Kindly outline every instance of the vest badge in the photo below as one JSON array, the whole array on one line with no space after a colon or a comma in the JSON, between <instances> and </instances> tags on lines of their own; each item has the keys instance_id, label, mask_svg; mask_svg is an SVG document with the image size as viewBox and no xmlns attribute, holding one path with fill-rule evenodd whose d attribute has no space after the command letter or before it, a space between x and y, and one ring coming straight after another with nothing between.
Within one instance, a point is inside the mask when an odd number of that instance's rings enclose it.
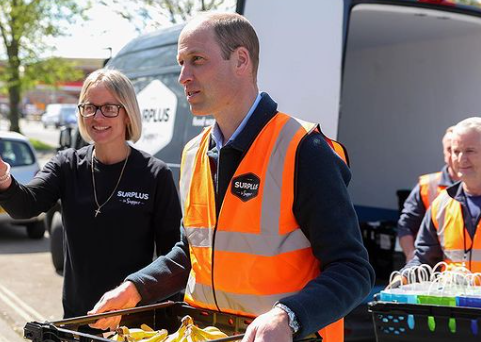
<instances>
[{"instance_id":1,"label":"vest badge","mask_svg":"<svg viewBox=\"0 0 481 342\"><path fill-rule=\"evenodd\" d=\"M260 183L260 178L251 172L246 174L240 175L232 179L231 190L232 194L241 199L244 203L256 197L257 197Z\"/></svg>"}]
</instances>

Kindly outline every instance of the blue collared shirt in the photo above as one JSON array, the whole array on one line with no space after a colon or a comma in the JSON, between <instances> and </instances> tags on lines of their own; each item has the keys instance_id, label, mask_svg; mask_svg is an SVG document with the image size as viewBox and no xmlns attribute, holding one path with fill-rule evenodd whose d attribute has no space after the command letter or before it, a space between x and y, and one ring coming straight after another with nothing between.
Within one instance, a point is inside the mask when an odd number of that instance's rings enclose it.
<instances>
[{"instance_id":1,"label":"blue collared shirt","mask_svg":"<svg viewBox=\"0 0 481 342\"><path fill-rule=\"evenodd\" d=\"M224 144L224 138L222 133L216 121L212 132L212 136L215 142L217 149L219 150L225 145L236 138L241 131L242 131L246 124L249 119L256 108L261 99L261 93L259 93L256 98L253 104L247 114L232 135L228 141Z\"/></svg>"}]
</instances>

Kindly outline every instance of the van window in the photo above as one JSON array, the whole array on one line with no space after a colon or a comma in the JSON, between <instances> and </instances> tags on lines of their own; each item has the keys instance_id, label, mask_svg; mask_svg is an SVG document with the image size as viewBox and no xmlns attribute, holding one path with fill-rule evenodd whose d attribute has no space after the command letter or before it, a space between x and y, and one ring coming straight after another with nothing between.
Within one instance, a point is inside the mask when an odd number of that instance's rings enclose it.
<instances>
[{"instance_id":1,"label":"van window","mask_svg":"<svg viewBox=\"0 0 481 342\"><path fill-rule=\"evenodd\" d=\"M157 69L170 66L177 65L177 60L176 58L177 50L176 44L174 45L163 46L141 51L141 58L139 58L139 52L128 53L124 55L117 56L115 60L115 69L121 70L125 73L132 71L138 72L151 69Z\"/></svg>"},{"instance_id":2,"label":"van window","mask_svg":"<svg viewBox=\"0 0 481 342\"><path fill-rule=\"evenodd\" d=\"M25 166L33 164L35 159L29 146L25 143L20 141L9 140L0 140L0 154L3 160L9 164L13 167L18 166Z\"/></svg>"},{"instance_id":3,"label":"van window","mask_svg":"<svg viewBox=\"0 0 481 342\"><path fill-rule=\"evenodd\" d=\"M184 91L182 86L178 83L178 79L179 73L169 73L165 74L158 74L150 76L131 78L132 83L137 94L154 80L159 80L167 87L179 97L184 96Z\"/></svg>"}]
</instances>

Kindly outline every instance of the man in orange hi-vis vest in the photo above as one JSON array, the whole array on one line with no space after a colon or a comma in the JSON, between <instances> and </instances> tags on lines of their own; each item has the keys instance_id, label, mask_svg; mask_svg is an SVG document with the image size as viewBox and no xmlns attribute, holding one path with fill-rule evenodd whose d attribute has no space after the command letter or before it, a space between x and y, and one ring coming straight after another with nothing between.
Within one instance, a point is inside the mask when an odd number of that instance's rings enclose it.
<instances>
[{"instance_id":1,"label":"man in orange hi-vis vest","mask_svg":"<svg viewBox=\"0 0 481 342\"><path fill-rule=\"evenodd\" d=\"M474 273L481 272L481 140L481 117L472 117L462 121L454 127L452 141L452 158L453 166L461 181L454 184L441 192L428 209L422 223L416 240L414 257L406 264L405 269L422 264L435 265L442 260L449 264L463 265ZM392 287L400 285L400 280L398 276L390 285Z\"/></svg>"},{"instance_id":2,"label":"man in orange hi-vis vest","mask_svg":"<svg viewBox=\"0 0 481 342\"><path fill-rule=\"evenodd\" d=\"M206 129L186 145L182 155L180 188L183 210L182 239L166 257L162 257L146 268L128 277L125 283L104 295L91 313L97 313L159 300L185 288L185 301L195 307L254 317L242 342L292 341L294 333L301 337L319 332L325 342L343 342L343 317L366 297L373 285L374 274L363 245L356 216L346 188L350 178L345 152L341 146L323 136L318 125L298 120L277 110L277 104L265 93L259 93L256 78L259 59L259 42L253 27L240 14L218 14L201 15L190 21L180 33L177 58L181 68L179 79L194 115L213 115L217 123ZM110 318L97 321L95 327L114 327L119 321Z\"/></svg>"},{"instance_id":3,"label":"man in orange hi-vis vest","mask_svg":"<svg viewBox=\"0 0 481 342\"><path fill-rule=\"evenodd\" d=\"M397 232L400 244L402 248L407 261L409 261L414 255L414 243L423 218L428 208L441 191L450 186L459 180L452 166L451 151L452 133L454 126L447 129L442 140L443 152L445 165L441 171L420 176L418 183L412 190L404 203L403 209L397 225Z\"/></svg>"}]
</instances>

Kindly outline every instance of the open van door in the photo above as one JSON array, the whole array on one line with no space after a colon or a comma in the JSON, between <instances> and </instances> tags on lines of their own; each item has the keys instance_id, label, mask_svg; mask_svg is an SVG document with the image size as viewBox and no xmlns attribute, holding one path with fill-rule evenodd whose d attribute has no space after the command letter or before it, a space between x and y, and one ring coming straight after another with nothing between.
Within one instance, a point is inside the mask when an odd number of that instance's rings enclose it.
<instances>
[{"instance_id":1,"label":"open van door","mask_svg":"<svg viewBox=\"0 0 481 342\"><path fill-rule=\"evenodd\" d=\"M398 205L397 190L410 189L416 184L419 175L440 170L443 165L441 140L446 128L465 118L481 113L481 103L478 99L481 86L481 13L479 8L454 4L448 1L412 0L307 0L295 3L272 0L244 0L238 2L237 10L248 18L257 30L261 44L259 88L270 93L279 104L280 110L313 122L319 122L324 132L343 143L348 149L353 177L349 187L360 221L398 220Z\"/></svg>"},{"instance_id":2,"label":"open van door","mask_svg":"<svg viewBox=\"0 0 481 342\"><path fill-rule=\"evenodd\" d=\"M344 2L337 0L306 0L298 2L267 0L239 0L237 11L247 17L255 28L260 40L260 61L258 79L259 89L268 92L279 105L280 110L302 119L319 122L324 133L333 139L337 137L341 81L341 72L343 49L343 33L345 26Z\"/></svg>"}]
</instances>

